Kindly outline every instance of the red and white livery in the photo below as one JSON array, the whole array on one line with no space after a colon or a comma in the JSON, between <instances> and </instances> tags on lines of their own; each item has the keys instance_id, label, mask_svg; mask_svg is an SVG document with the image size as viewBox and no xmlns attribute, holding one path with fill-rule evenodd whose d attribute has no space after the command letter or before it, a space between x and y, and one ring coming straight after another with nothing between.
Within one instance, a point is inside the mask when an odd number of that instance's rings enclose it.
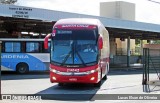
<instances>
[{"instance_id":1,"label":"red and white livery","mask_svg":"<svg viewBox=\"0 0 160 103\"><path fill-rule=\"evenodd\" d=\"M53 83L59 83L59 85L63 85L65 83L92 83L96 86L100 86L101 84L101 80L107 78L107 76L109 69L109 55L110 51L109 42L109 36L108 32L101 22L97 19L81 18L72 18L68 19L62 19L58 21L57 21L53 27L52 34L46 36L44 42L46 50L48 47L48 39L51 38L50 67L50 81Z\"/></svg>"}]
</instances>

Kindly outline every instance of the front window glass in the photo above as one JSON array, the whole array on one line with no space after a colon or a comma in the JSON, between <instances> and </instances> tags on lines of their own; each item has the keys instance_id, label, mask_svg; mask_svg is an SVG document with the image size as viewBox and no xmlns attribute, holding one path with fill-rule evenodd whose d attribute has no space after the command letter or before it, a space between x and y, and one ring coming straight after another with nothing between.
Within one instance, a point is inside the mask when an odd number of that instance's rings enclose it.
<instances>
[{"instance_id":1,"label":"front window glass","mask_svg":"<svg viewBox=\"0 0 160 103\"><path fill-rule=\"evenodd\" d=\"M84 61L86 63L95 62L97 58L98 53L97 55L98 51L97 50L97 45L95 40L77 40L77 45L76 46L77 52L80 56L81 54L81 57Z\"/></svg>"},{"instance_id":2,"label":"front window glass","mask_svg":"<svg viewBox=\"0 0 160 103\"><path fill-rule=\"evenodd\" d=\"M55 62L63 66L66 65L85 65L83 66L90 64L96 63L97 61L98 52L97 47L97 40L98 34L96 30L57 30L56 33L55 37L52 38L51 51L51 61L54 62Z\"/></svg>"},{"instance_id":3,"label":"front window glass","mask_svg":"<svg viewBox=\"0 0 160 103\"><path fill-rule=\"evenodd\" d=\"M53 46L55 47L51 49L52 53L51 56L52 54L51 59L56 62L61 63L63 62L66 56L69 56L68 58L70 58L70 55L72 53L70 53L72 49L71 44L70 46L71 41L65 40L55 40Z\"/></svg>"}]
</instances>

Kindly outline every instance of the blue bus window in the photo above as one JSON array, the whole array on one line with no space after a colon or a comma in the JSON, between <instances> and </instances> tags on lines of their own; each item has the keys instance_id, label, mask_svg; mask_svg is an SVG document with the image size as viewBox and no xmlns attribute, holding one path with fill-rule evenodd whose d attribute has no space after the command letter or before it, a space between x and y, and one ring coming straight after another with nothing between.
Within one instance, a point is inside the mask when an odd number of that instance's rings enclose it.
<instances>
[{"instance_id":1,"label":"blue bus window","mask_svg":"<svg viewBox=\"0 0 160 103\"><path fill-rule=\"evenodd\" d=\"M21 52L21 46L19 42L6 42L5 45L5 52Z\"/></svg>"},{"instance_id":2,"label":"blue bus window","mask_svg":"<svg viewBox=\"0 0 160 103\"><path fill-rule=\"evenodd\" d=\"M39 50L39 46L40 48L39 43L35 42L27 42L26 45L26 52L41 52L39 51L40 49Z\"/></svg>"},{"instance_id":3,"label":"blue bus window","mask_svg":"<svg viewBox=\"0 0 160 103\"><path fill-rule=\"evenodd\" d=\"M48 50L47 48L46 52L49 53L51 48L51 43L49 41L48 46Z\"/></svg>"}]
</instances>

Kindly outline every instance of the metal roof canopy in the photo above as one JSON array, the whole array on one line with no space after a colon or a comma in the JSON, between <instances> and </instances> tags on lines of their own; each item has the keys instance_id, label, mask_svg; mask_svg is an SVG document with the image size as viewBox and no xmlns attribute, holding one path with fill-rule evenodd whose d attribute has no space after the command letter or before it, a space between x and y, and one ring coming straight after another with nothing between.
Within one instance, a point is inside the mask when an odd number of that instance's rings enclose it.
<instances>
[{"instance_id":1,"label":"metal roof canopy","mask_svg":"<svg viewBox=\"0 0 160 103\"><path fill-rule=\"evenodd\" d=\"M52 27L55 22L56 21L63 18L95 18L100 20L108 30L110 34L110 37L119 38L126 38L129 36L133 39L137 38L142 39L148 39L146 40L153 39L159 39L160 37L160 25L157 24L145 23L134 21L122 20L118 19L114 19L96 16L87 15L72 13L57 11L42 9L28 7L11 5L4 5L0 4L0 35L5 33L1 33L1 32L6 30L9 33L13 31L24 31L31 32L46 33L50 33L52 29Z\"/></svg>"},{"instance_id":2,"label":"metal roof canopy","mask_svg":"<svg viewBox=\"0 0 160 103\"><path fill-rule=\"evenodd\" d=\"M19 36L11 33L16 32L27 32L42 33L47 34L51 32L52 31L52 27L54 23L55 22L45 22L41 20L30 19L18 18L8 17L4 17L0 16L0 38L16 38Z\"/></svg>"}]
</instances>

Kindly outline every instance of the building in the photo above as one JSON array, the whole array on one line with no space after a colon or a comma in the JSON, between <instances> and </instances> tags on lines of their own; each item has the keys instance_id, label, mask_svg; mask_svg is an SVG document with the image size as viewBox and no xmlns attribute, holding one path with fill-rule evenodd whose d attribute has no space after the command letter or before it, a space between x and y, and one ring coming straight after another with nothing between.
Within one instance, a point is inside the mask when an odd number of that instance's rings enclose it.
<instances>
[{"instance_id":1,"label":"building","mask_svg":"<svg viewBox=\"0 0 160 103\"><path fill-rule=\"evenodd\" d=\"M133 46L134 42L130 41L130 39L137 39L145 40L156 39L160 39L160 25L156 24L147 23L134 21L134 20L133 16L135 15L127 17L127 15L123 13L126 12L124 8L124 6L129 7L133 6L133 9L127 9L132 11L135 13L135 5L131 3L121 2L113 2L113 4L107 9L112 8L117 8L117 11L115 9L113 14L111 11L111 16L115 16L115 18L104 17L100 16L86 15L74 13L59 11L43 9L28 7L12 5L6 5L0 4L0 38L4 38L11 37L15 38L22 37L22 32L26 32L26 37L33 37L33 32L36 33L39 38L43 38L47 33L51 33L52 29L52 27L57 20L65 18L95 18L100 20L104 25L109 32L110 36L111 52L112 53L111 58L113 54L116 54L117 48L120 48L125 47L125 54L126 55L121 58L115 58L115 63L121 63L119 64L127 63L127 64L131 63L135 63L136 59L132 58L130 58L130 52L132 49L131 45ZM102 11L106 11L104 5L104 10ZM122 19L121 19L122 17L127 19ZM120 12L124 11L121 14ZM131 6L127 6L127 4L129 5ZM116 7L116 5L120 6ZM109 14L105 14L103 15L107 15ZM132 14L127 14L130 15Z\"/></svg>"},{"instance_id":2,"label":"building","mask_svg":"<svg viewBox=\"0 0 160 103\"><path fill-rule=\"evenodd\" d=\"M113 2L104 2L100 3L100 16L110 18L125 20L135 21L135 14L136 16L135 9L135 4L122 1L117 1ZM123 38L112 38L111 41L112 46L111 47L111 51L112 55L126 55L127 53L127 39L126 39L122 37ZM131 39L130 44L130 49L132 54L134 53L135 49L135 39Z\"/></svg>"}]
</instances>

